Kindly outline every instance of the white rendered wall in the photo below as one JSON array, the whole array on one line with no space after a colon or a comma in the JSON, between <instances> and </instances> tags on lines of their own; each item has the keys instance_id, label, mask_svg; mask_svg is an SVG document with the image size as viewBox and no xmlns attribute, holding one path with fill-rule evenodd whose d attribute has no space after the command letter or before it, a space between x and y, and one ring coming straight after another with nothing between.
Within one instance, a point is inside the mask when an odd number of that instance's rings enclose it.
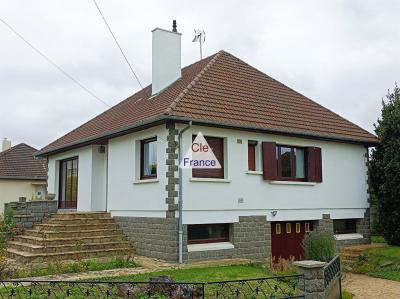
<instances>
[{"instance_id":1,"label":"white rendered wall","mask_svg":"<svg viewBox=\"0 0 400 299\"><path fill-rule=\"evenodd\" d=\"M165 217L165 211L167 210L165 184L166 186L166 168L165 163L167 156L166 152L167 142L167 131L165 125L155 127L145 130L109 140L108 149L108 201L107 208L115 216L159 217ZM144 139L152 138L157 136L157 179L147 180L140 181L140 141Z\"/></svg>"},{"instance_id":2,"label":"white rendered wall","mask_svg":"<svg viewBox=\"0 0 400 299\"><path fill-rule=\"evenodd\" d=\"M106 177L107 165L107 146L105 146L105 152L100 154L99 150L100 146L97 145L92 147L92 184L91 207L91 211L105 211L107 207L106 206L106 181L107 175Z\"/></svg>"},{"instance_id":3,"label":"white rendered wall","mask_svg":"<svg viewBox=\"0 0 400 299\"><path fill-rule=\"evenodd\" d=\"M92 207L92 153L93 151L92 146L87 146L73 150L55 155L49 157L48 168L48 192L56 194L56 199L58 199L58 195L59 191L58 189L59 183L59 165L61 160L73 157L78 157L78 188L77 211L91 211Z\"/></svg>"},{"instance_id":4,"label":"white rendered wall","mask_svg":"<svg viewBox=\"0 0 400 299\"><path fill-rule=\"evenodd\" d=\"M192 134L196 134L199 130L206 136L213 136L226 138L225 143L225 178L224 182L208 181L191 181L191 170L183 169L184 223L212 223L237 222L239 216L252 215L265 215L269 221L292 220L302 220L321 219L323 214L328 213L334 218L361 218L368 206L367 195L365 156L366 150L364 146L272 135L204 127L194 127L184 134L183 152L189 148ZM248 140L269 141L274 141L279 144L305 146L317 146L322 148L323 182L316 184L274 184L263 180L262 173L250 175L247 171L247 148ZM276 217L272 216L271 211L277 211ZM241 144L237 143L238 139L242 140Z\"/></svg>"}]
</instances>

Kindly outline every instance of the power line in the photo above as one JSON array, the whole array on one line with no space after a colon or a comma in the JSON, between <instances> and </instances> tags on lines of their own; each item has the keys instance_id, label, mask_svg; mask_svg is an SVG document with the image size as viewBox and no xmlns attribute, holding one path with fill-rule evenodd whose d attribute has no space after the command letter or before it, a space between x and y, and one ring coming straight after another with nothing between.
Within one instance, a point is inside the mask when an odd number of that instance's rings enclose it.
<instances>
[{"instance_id":1,"label":"power line","mask_svg":"<svg viewBox=\"0 0 400 299\"><path fill-rule=\"evenodd\" d=\"M94 3L97 8L97 9L103 20L113 38L121 53L129 67L134 77L142 89L143 89L143 87L138 77L132 67L125 54L122 49L122 48L116 38L111 29L102 12L96 1L97 0L93 0Z\"/></svg>"},{"instance_id":2,"label":"power line","mask_svg":"<svg viewBox=\"0 0 400 299\"><path fill-rule=\"evenodd\" d=\"M23 41L30 47L38 54L62 73L68 78L76 84L93 97L97 100L101 102L105 105L109 107L111 106L106 102L101 99L77 80L65 71L58 65L52 60L37 48L27 40L10 25L4 20L1 17L0 20L3 24Z\"/></svg>"}]
</instances>

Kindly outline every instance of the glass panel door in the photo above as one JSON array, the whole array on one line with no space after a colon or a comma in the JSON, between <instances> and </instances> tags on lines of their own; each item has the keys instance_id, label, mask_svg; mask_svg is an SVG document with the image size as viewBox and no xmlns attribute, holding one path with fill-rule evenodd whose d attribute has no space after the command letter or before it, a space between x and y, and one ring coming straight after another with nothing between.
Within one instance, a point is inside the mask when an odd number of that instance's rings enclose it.
<instances>
[{"instance_id":1,"label":"glass panel door","mask_svg":"<svg viewBox=\"0 0 400 299\"><path fill-rule=\"evenodd\" d=\"M59 188L59 205L58 205L60 209L76 209L77 207L78 178L78 157L60 161L60 172L59 179L60 177Z\"/></svg>"}]
</instances>

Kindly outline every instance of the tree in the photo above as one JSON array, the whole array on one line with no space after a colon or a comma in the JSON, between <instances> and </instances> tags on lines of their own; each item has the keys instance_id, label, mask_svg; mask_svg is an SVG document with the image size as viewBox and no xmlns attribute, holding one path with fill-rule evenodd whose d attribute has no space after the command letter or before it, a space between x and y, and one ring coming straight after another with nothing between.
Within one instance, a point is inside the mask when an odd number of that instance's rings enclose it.
<instances>
[{"instance_id":1,"label":"tree","mask_svg":"<svg viewBox=\"0 0 400 299\"><path fill-rule=\"evenodd\" d=\"M371 174L371 183L373 191L377 198L378 204L378 215L383 231L383 235L388 243L394 245L400 245L400 89L396 83L393 93L389 91L386 100L382 100L382 113L381 117L375 125L375 131L381 142L373 149L370 166Z\"/></svg>"}]
</instances>

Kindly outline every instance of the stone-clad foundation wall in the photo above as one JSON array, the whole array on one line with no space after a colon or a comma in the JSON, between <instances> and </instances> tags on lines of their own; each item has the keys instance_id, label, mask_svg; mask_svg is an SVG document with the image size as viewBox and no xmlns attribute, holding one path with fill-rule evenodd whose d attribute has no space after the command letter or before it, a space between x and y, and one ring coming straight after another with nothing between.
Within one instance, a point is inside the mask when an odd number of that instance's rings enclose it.
<instances>
[{"instance_id":1,"label":"stone-clad foundation wall","mask_svg":"<svg viewBox=\"0 0 400 299\"><path fill-rule=\"evenodd\" d=\"M177 232L178 224L178 220L174 218L161 218L139 217L124 217L117 216L113 217L135 249L137 254L150 257L166 260L167 261L176 262L178 258L178 236Z\"/></svg>"},{"instance_id":2,"label":"stone-clad foundation wall","mask_svg":"<svg viewBox=\"0 0 400 299\"><path fill-rule=\"evenodd\" d=\"M370 234L371 236L370 227L370 221L369 210L368 208L363 217L365 218L357 219L356 224L356 232L364 236L362 238L358 239L340 240L336 240L336 246L339 252L345 246L365 244L370 244ZM331 219L329 214L324 214L321 220L314 221L314 230L321 232L327 233L334 234L333 220Z\"/></svg>"},{"instance_id":3,"label":"stone-clad foundation wall","mask_svg":"<svg viewBox=\"0 0 400 299\"><path fill-rule=\"evenodd\" d=\"M230 233L231 241L234 245L234 248L230 249L213 250L190 252L187 251L187 225L184 225L184 254L183 258L185 262L190 261L213 259L234 258L245 258L253 260L265 260L270 256L271 250L271 224L262 216L247 216L245 217L239 217L239 222L231 224ZM178 236L177 232L178 222L176 218L157 218L135 217L113 217L132 243L136 250L137 254L162 259L167 261L176 262L178 259Z\"/></svg>"}]
</instances>

